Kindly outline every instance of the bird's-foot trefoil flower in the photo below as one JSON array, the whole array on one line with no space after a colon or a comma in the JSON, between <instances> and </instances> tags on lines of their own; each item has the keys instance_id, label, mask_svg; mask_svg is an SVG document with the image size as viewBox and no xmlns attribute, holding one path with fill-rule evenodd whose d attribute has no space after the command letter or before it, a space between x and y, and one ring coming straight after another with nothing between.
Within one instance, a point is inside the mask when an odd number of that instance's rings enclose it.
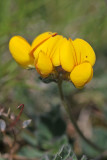
<instances>
[{"instance_id":1,"label":"bird's-foot trefoil flower","mask_svg":"<svg viewBox=\"0 0 107 160\"><path fill-rule=\"evenodd\" d=\"M32 68L36 68L37 71L43 79L46 78L50 77L57 81L58 78L61 78L63 80L67 80L72 81L72 82L77 88L81 88L91 80L93 76L93 66L95 63L96 57L94 51L90 45L90 44L85 41L85 40L77 38L78 39L73 40L70 38L68 39L56 33L48 32L44 32L46 33L41 34L34 39L31 45L23 38L19 36L15 36L10 39L9 45L9 49L13 57L19 65L23 66L22 67L27 69Z\"/></svg>"}]
</instances>

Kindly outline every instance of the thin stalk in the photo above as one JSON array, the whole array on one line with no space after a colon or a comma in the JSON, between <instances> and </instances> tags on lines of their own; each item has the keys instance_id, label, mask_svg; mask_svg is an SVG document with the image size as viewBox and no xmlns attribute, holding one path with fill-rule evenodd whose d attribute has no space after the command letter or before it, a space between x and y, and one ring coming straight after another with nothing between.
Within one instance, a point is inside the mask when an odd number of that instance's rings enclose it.
<instances>
[{"instance_id":1,"label":"thin stalk","mask_svg":"<svg viewBox=\"0 0 107 160\"><path fill-rule=\"evenodd\" d=\"M63 81L59 80L58 85L60 96L62 103L67 113L68 114L71 121L75 129L80 137L90 146L95 150L99 152L105 151L103 149L99 147L91 141L85 137L80 129L77 124L73 116L73 114L71 108L67 103L65 100L63 93L62 86L62 82Z\"/></svg>"}]
</instances>

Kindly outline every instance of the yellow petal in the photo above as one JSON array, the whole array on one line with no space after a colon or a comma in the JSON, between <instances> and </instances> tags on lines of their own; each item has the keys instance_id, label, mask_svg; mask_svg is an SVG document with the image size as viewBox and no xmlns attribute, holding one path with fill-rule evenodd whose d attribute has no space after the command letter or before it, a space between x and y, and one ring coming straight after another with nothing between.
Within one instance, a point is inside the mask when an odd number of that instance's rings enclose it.
<instances>
[{"instance_id":1,"label":"yellow petal","mask_svg":"<svg viewBox=\"0 0 107 160\"><path fill-rule=\"evenodd\" d=\"M11 38L9 44L9 49L12 55L16 62L22 66L22 67L26 68L30 68L34 67L34 61L32 57L31 57L29 53L30 53L31 47L27 41L23 38L20 36L15 36Z\"/></svg>"},{"instance_id":2,"label":"yellow petal","mask_svg":"<svg viewBox=\"0 0 107 160\"><path fill-rule=\"evenodd\" d=\"M89 44L85 41L81 39L77 39L73 41L74 46L76 51L76 53L78 64L85 62L88 62L93 66L95 63L96 58L95 53L93 49L90 45L91 44Z\"/></svg>"},{"instance_id":3,"label":"yellow petal","mask_svg":"<svg viewBox=\"0 0 107 160\"><path fill-rule=\"evenodd\" d=\"M50 32L47 32L43 33L36 37L32 43L31 48L32 52L31 50L31 55L33 51L34 53L34 51L37 47L43 43L51 37L57 35L56 31L55 33Z\"/></svg>"},{"instance_id":4,"label":"yellow petal","mask_svg":"<svg viewBox=\"0 0 107 160\"><path fill-rule=\"evenodd\" d=\"M71 72L74 67L75 64L73 56L74 52L74 49L72 44L70 40L64 39L63 43L61 44L60 51L60 57L61 65L64 70L68 72Z\"/></svg>"},{"instance_id":5,"label":"yellow petal","mask_svg":"<svg viewBox=\"0 0 107 160\"><path fill-rule=\"evenodd\" d=\"M57 46L59 42L63 37L64 36L58 35L55 36L50 38L48 42L47 41L48 48L47 55L51 58L53 54L56 49Z\"/></svg>"},{"instance_id":6,"label":"yellow petal","mask_svg":"<svg viewBox=\"0 0 107 160\"><path fill-rule=\"evenodd\" d=\"M43 52L41 51L39 54L39 56L36 64L36 68L39 73L44 77L48 76L52 71L53 70L53 66L51 61L49 57Z\"/></svg>"},{"instance_id":7,"label":"yellow petal","mask_svg":"<svg viewBox=\"0 0 107 160\"><path fill-rule=\"evenodd\" d=\"M81 55L80 46L76 40L72 41L72 42L75 49L75 57L77 64L77 65L81 63Z\"/></svg>"},{"instance_id":8,"label":"yellow petal","mask_svg":"<svg viewBox=\"0 0 107 160\"><path fill-rule=\"evenodd\" d=\"M73 45L73 41L70 37L69 39L70 42L72 46L73 50L74 48L74 52L72 52L72 53L74 60L74 64L77 65L78 65L77 58L76 50L74 44Z\"/></svg>"},{"instance_id":9,"label":"yellow petal","mask_svg":"<svg viewBox=\"0 0 107 160\"><path fill-rule=\"evenodd\" d=\"M89 63L85 63L81 64L75 67L71 73L70 76L70 78L73 83L77 88L81 88L92 79L93 74L93 70L91 64Z\"/></svg>"},{"instance_id":10,"label":"yellow petal","mask_svg":"<svg viewBox=\"0 0 107 160\"><path fill-rule=\"evenodd\" d=\"M51 53L50 56L51 59L54 66L60 66L61 65L60 60L60 50L61 44L62 44L64 39L63 36L59 36L57 40L56 41L56 42L53 47L50 53Z\"/></svg>"},{"instance_id":11,"label":"yellow petal","mask_svg":"<svg viewBox=\"0 0 107 160\"><path fill-rule=\"evenodd\" d=\"M57 35L53 37L51 37L46 41L39 46L37 48L33 53L33 57L34 56L36 61L37 61L39 53L42 51L43 52L46 54L48 55L46 56L52 57L50 56L53 50L53 49L60 38L60 37L61 36Z\"/></svg>"}]
</instances>

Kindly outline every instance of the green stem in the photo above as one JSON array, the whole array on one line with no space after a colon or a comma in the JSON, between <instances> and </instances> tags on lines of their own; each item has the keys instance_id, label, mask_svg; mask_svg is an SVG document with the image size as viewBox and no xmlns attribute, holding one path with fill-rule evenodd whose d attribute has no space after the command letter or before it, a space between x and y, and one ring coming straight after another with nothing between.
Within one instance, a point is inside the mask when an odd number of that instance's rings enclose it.
<instances>
[{"instance_id":1,"label":"green stem","mask_svg":"<svg viewBox=\"0 0 107 160\"><path fill-rule=\"evenodd\" d=\"M77 124L73 116L71 108L67 103L64 98L62 87L62 82L60 79L58 82L58 86L61 100L64 107L67 113L68 114L71 121L75 129L80 137L89 145L94 149L99 152L105 151L103 149L99 147L84 136Z\"/></svg>"}]
</instances>

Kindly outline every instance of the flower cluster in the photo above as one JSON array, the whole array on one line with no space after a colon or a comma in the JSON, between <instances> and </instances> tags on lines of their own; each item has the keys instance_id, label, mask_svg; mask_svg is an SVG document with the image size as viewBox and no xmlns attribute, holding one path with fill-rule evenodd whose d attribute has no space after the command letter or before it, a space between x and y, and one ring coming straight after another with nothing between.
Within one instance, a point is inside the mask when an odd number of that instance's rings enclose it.
<instances>
[{"instance_id":1,"label":"flower cluster","mask_svg":"<svg viewBox=\"0 0 107 160\"><path fill-rule=\"evenodd\" d=\"M41 76L43 78L49 77L51 75L56 75L57 77L61 75L63 79L72 81L72 82L77 88L81 88L92 79L93 75L93 68L92 68L95 62L96 57L94 52L91 46L85 41L81 39L77 39L73 40L71 38L67 39L61 35L59 35L56 33L48 32L44 32L46 33L41 34L35 38L31 45L23 38L19 36L15 36L10 39L9 45L9 49L13 57L16 61L19 64L24 68L28 69L31 68L36 68L37 71Z\"/></svg>"}]
</instances>

